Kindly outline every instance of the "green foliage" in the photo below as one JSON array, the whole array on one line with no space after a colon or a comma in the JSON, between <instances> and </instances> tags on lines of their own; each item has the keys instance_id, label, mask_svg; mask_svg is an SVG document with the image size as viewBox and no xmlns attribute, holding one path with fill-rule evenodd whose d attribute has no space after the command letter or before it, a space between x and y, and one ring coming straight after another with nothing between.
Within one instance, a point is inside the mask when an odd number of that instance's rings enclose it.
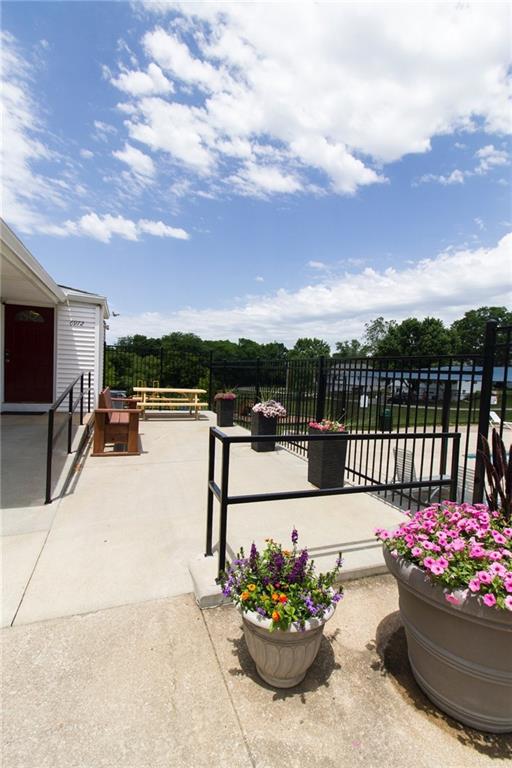
<instances>
[{"instance_id":1,"label":"green foliage","mask_svg":"<svg viewBox=\"0 0 512 768\"><path fill-rule=\"evenodd\" d=\"M376 344L376 354L380 356L398 356L402 355L421 356L432 356L450 354L451 350L451 339L450 332L438 318L428 317L423 320L419 320L415 318L408 318L400 323L392 325L385 336Z\"/></svg>"},{"instance_id":2,"label":"green foliage","mask_svg":"<svg viewBox=\"0 0 512 768\"><path fill-rule=\"evenodd\" d=\"M370 346L361 342L356 339L351 339L350 341L338 342L336 344L336 351L333 355L333 359L339 359L357 357L367 357L370 351Z\"/></svg>"},{"instance_id":3,"label":"green foliage","mask_svg":"<svg viewBox=\"0 0 512 768\"><path fill-rule=\"evenodd\" d=\"M326 357L330 357L330 347L328 343L318 338L299 338L293 348L289 353L289 359L294 359L315 358L324 356Z\"/></svg>"},{"instance_id":4,"label":"green foliage","mask_svg":"<svg viewBox=\"0 0 512 768\"><path fill-rule=\"evenodd\" d=\"M467 311L462 318L453 322L450 329L451 331L453 351L457 353L474 352L481 352L484 344L486 322L490 320L496 320L499 325L512 325L512 312L507 310L505 306L497 307L484 307Z\"/></svg>"}]
</instances>

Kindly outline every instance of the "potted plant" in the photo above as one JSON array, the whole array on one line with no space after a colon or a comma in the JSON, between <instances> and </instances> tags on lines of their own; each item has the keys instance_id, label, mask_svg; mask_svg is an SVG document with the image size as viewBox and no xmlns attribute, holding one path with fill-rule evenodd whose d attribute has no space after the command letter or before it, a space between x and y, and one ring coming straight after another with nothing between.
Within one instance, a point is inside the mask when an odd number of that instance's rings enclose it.
<instances>
[{"instance_id":1,"label":"potted plant","mask_svg":"<svg viewBox=\"0 0 512 768\"><path fill-rule=\"evenodd\" d=\"M299 551L297 547L298 533L294 528L291 535L292 549L287 551L271 539L267 539L264 551L260 553L253 542L248 558L242 549L219 580L224 595L232 599L241 612L245 639L251 656L255 662L258 673L269 685L281 688L288 688L301 683L318 652L325 624L333 615L336 605L343 595L342 586L333 587L342 564L341 553L333 570L323 574L315 574L314 561L310 560L306 549Z\"/></svg>"},{"instance_id":2,"label":"potted plant","mask_svg":"<svg viewBox=\"0 0 512 768\"><path fill-rule=\"evenodd\" d=\"M217 393L214 397L217 420L217 426L224 427L233 426L234 408L234 403L237 395L231 390L226 390Z\"/></svg>"},{"instance_id":3,"label":"potted plant","mask_svg":"<svg viewBox=\"0 0 512 768\"><path fill-rule=\"evenodd\" d=\"M459 721L480 730L497 733L512 731L512 525L511 517L512 465L512 447L508 457L498 434L494 431L492 462L488 446L484 439L484 458L489 486L486 490L488 504L458 504L449 500L408 515L410 519L392 532L378 528L377 535L383 543L385 560L398 585L400 609L407 637L409 659L413 673L420 687L438 707Z\"/></svg>"},{"instance_id":4,"label":"potted plant","mask_svg":"<svg viewBox=\"0 0 512 768\"><path fill-rule=\"evenodd\" d=\"M275 435L277 432L277 419L282 418L286 416L286 409L278 402L272 399L254 404L251 414L251 435ZM272 451L275 449L275 441L255 441L250 444L252 449L259 452Z\"/></svg>"},{"instance_id":5,"label":"potted plant","mask_svg":"<svg viewBox=\"0 0 512 768\"><path fill-rule=\"evenodd\" d=\"M308 481L319 488L329 488L344 487L344 475L347 445L347 439L310 441L308 445ZM313 421L309 422L309 434L348 434L345 425L339 421L324 419L320 422Z\"/></svg>"}]
</instances>

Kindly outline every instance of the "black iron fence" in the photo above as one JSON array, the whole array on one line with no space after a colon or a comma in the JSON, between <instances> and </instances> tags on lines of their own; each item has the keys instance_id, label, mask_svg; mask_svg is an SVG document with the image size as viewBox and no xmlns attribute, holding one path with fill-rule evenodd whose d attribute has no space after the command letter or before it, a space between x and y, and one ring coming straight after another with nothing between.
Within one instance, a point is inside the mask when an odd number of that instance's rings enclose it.
<instances>
[{"instance_id":1,"label":"black iron fence","mask_svg":"<svg viewBox=\"0 0 512 768\"><path fill-rule=\"evenodd\" d=\"M229 480L232 445L249 443L256 438L249 435L228 435L215 427L210 429L208 471L206 536L205 556L213 556L214 497L219 503L218 568L219 575L226 567L226 559L229 506L258 502L334 496L361 493L373 493L385 496L407 498L409 505L413 498L420 507L435 498L454 498L457 492L458 482L460 441L460 433L390 434L334 434L311 435L283 434L277 441L289 444L317 441L347 441L348 447L361 445L363 449L371 445L373 456L379 455L380 468L379 479L360 474L358 481L348 486L325 489L284 491L253 494L229 494ZM412 448L413 456L416 443L421 443L420 452L427 445L429 453L434 455L436 442L443 442L450 451L450 470L435 478L430 465L430 472L418 477L401 474L400 456ZM217 440L222 446L220 485L215 479L216 449ZM259 442L271 442L276 439L274 435L256 436Z\"/></svg>"},{"instance_id":2,"label":"black iron fence","mask_svg":"<svg viewBox=\"0 0 512 768\"><path fill-rule=\"evenodd\" d=\"M287 417L279 422L279 434L306 434L309 421L328 418L343 420L350 432L360 434L392 433L419 434L428 432L461 433L461 459L458 500L483 500L483 468L478 457L477 435L487 435L494 413L496 425L505 439L507 424L512 424L512 384L511 343L512 327L498 327L493 320L487 324L484 350L479 354L333 359L220 360L191 351L171 350L154 344L150 347L108 346L105 355L105 385L130 392L137 385L197 387L207 389L210 407L216 390L236 388L235 421L249 428L252 406L257 402L271 397L280 401L287 409ZM373 481L372 469L376 464L368 447L349 445L348 472L352 481L362 474ZM423 451L414 455L416 472L429 460L438 475L446 470L446 442L441 444L438 452ZM290 443L287 447L305 457L307 453L307 440Z\"/></svg>"}]
</instances>

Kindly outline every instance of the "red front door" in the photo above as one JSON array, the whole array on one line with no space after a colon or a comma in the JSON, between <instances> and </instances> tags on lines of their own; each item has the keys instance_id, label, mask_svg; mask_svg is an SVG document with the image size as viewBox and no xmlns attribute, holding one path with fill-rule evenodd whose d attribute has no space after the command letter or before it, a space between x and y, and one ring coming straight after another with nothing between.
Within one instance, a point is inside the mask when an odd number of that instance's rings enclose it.
<instances>
[{"instance_id":1,"label":"red front door","mask_svg":"<svg viewBox=\"0 0 512 768\"><path fill-rule=\"evenodd\" d=\"M4 363L5 379L4 396L5 402L49 403L53 402L54 336L54 312L52 308L5 304L5 334Z\"/></svg>"}]
</instances>

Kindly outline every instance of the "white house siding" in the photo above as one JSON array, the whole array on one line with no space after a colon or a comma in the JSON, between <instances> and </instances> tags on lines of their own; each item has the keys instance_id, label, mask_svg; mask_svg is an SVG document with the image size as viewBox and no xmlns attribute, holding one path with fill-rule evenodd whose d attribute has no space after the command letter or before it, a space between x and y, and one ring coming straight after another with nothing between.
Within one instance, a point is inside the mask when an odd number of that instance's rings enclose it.
<instances>
[{"instance_id":1,"label":"white house siding","mask_svg":"<svg viewBox=\"0 0 512 768\"><path fill-rule=\"evenodd\" d=\"M91 408L96 407L98 391L98 382L102 382L102 361L103 315L101 307L95 304L78 302L70 300L68 305L61 305L57 307L56 318L56 347L57 351L56 368L56 396L57 398L81 372L92 372L91 385L93 389L91 396ZM87 380L83 383L87 386Z\"/></svg>"}]
</instances>

